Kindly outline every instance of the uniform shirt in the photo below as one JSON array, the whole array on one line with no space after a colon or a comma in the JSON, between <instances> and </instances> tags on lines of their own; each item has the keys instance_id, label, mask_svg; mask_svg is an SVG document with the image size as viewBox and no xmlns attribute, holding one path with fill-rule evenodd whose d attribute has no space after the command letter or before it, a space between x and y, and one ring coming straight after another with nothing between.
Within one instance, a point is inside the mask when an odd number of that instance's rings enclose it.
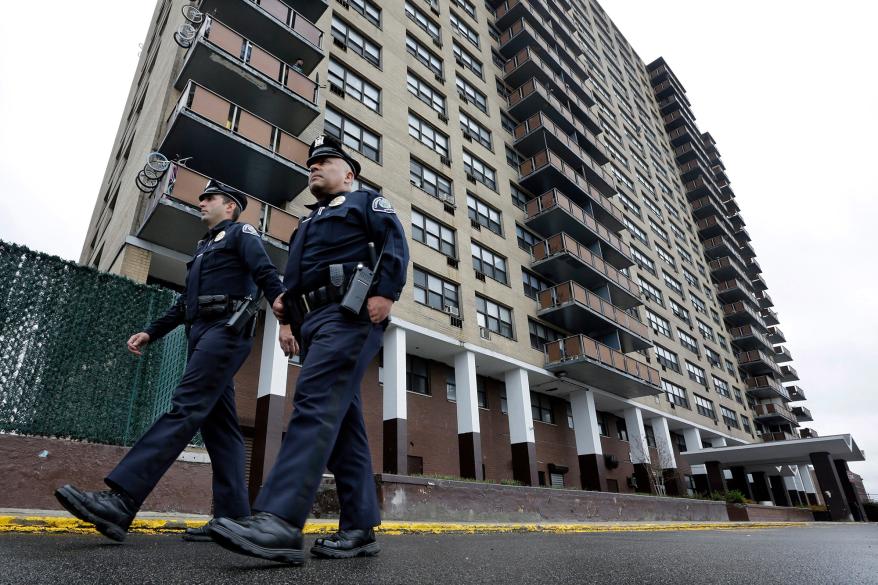
<instances>
[{"instance_id":1,"label":"uniform shirt","mask_svg":"<svg viewBox=\"0 0 878 585\"><path fill-rule=\"evenodd\" d=\"M270 303L284 291L277 270L268 257L258 232L251 225L225 220L207 232L205 238L198 242L194 256L187 264L186 289L196 288L198 295L226 295L239 299L256 293L257 287L263 291ZM164 316L151 323L145 330L153 341L163 336L185 321L184 292ZM191 269L198 256L202 256L199 273Z\"/></svg>"},{"instance_id":2,"label":"uniform shirt","mask_svg":"<svg viewBox=\"0 0 878 585\"><path fill-rule=\"evenodd\" d=\"M360 262L371 267L368 248L369 241L374 243L376 257L384 249L371 295L398 300L406 280L409 254L405 233L393 207L387 199L372 190L360 190L352 192L344 192L307 207L313 211L303 220L291 239L290 252L284 279L285 288L299 294L313 290L329 283L329 264L344 264L348 274Z\"/></svg>"}]
</instances>

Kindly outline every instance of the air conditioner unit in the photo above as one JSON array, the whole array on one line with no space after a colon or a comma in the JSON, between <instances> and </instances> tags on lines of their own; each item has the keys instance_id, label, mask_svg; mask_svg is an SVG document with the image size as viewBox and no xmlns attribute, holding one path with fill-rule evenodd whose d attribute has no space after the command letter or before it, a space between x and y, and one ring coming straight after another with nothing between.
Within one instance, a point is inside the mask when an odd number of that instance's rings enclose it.
<instances>
[{"instance_id":1,"label":"air conditioner unit","mask_svg":"<svg viewBox=\"0 0 878 585\"><path fill-rule=\"evenodd\" d=\"M466 173L467 182L468 181L474 183L476 182L476 180L474 176L472 174Z\"/></svg>"},{"instance_id":2,"label":"air conditioner unit","mask_svg":"<svg viewBox=\"0 0 878 585\"><path fill-rule=\"evenodd\" d=\"M468 141L471 142L472 142L472 138L473 140L471 133L468 131L463 131L463 138Z\"/></svg>"},{"instance_id":3,"label":"air conditioner unit","mask_svg":"<svg viewBox=\"0 0 878 585\"><path fill-rule=\"evenodd\" d=\"M329 91L341 97L345 97L346 93L343 87L339 86L335 83L329 82Z\"/></svg>"},{"instance_id":4,"label":"air conditioner unit","mask_svg":"<svg viewBox=\"0 0 878 585\"><path fill-rule=\"evenodd\" d=\"M461 66L465 66L465 64L463 60L460 57L456 56L455 57L455 63Z\"/></svg>"},{"instance_id":5,"label":"air conditioner unit","mask_svg":"<svg viewBox=\"0 0 878 585\"><path fill-rule=\"evenodd\" d=\"M471 228L478 231L481 231L482 226L481 225L478 221L474 219L470 219L471 224Z\"/></svg>"},{"instance_id":6,"label":"air conditioner unit","mask_svg":"<svg viewBox=\"0 0 878 585\"><path fill-rule=\"evenodd\" d=\"M441 164L442 164L446 166L450 166L451 162L450 158L445 156L441 156L440 159Z\"/></svg>"},{"instance_id":7,"label":"air conditioner unit","mask_svg":"<svg viewBox=\"0 0 878 585\"><path fill-rule=\"evenodd\" d=\"M438 118L442 121L447 123L449 119L446 113L439 113L438 116Z\"/></svg>"},{"instance_id":8,"label":"air conditioner unit","mask_svg":"<svg viewBox=\"0 0 878 585\"><path fill-rule=\"evenodd\" d=\"M337 0L338 4L339 4L345 8L345 9L349 9L349 2L346 0Z\"/></svg>"},{"instance_id":9,"label":"air conditioner unit","mask_svg":"<svg viewBox=\"0 0 878 585\"><path fill-rule=\"evenodd\" d=\"M434 14L439 15L440 13L438 6L435 4L430 4L430 9Z\"/></svg>"},{"instance_id":10,"label":"air conditioner unit","mask_svg":"<svg viewBox=\"0 0 878 585\"><path fill-rule=\"evenodd\" d=\"M333 44L337 47L343 51L347 51L347 46L345 42L336 37L333 37Z\"/></svg>"},{"instance_id":11,"label":"air conditioner unit","mask_svg":"<svg viewBox=\"0 0 878 585\"><path fill-rule=\"evenodd\" d=\"M475 272L475 276L477 280L484 281L486 280L486 275L482 272L476 270Z\"/></svg>"},{"instance_id":12,"label":"air conditioner unit","mask_svg":"<svg viewBox=\"0 0 878 585\"><path fill-rule=\"evenodd\" d=\"M459 267L459 263L458 259L452 258L448 257L450 258L447 258L447 263L449 267L457 269Z\"/></svg>"},{"instance_id":13,"label":"air conditioner unit","mask_svg":"<svg viewBox=\"0 0 878 585\"><path fill-rule=\"evenodd\" d=\"M445 305L443 308L443 311L450 314L455 316L459 316L459 311L458 307L453 306L449 305Z\"/></svg>"},{"instance_id":14,"label":"air conditioner unit","mask_svg":"<svg viewBox=\"0 0 878 585\"><path fill-rule=\"evenodd\" d=\"M490 338L490 332L487 328L483 327L480 327L479 330L480 337L483 339L489 340Z\"/></svg>"},{"instance_id":15,"label":"air conditioner unit","mask_svg":"<svg viewBox=\"0 0 878 585\"><path fill-rule=\"evenodd\" d=\"M469 104L469 101L465 93L461 91L458 91L459 99L465 103Z\"/></svg>"},{"instance_id":16,"label":"air conditioner unit","mask_svg":"<svg viewBox=\"0 0 878 585\"><path fill-rule=\"evenodd\" d=\"M436 38L433 38L432 41L434 45L440 48L443 46L441 40Z\"/></svg>"},{"instance_id":17,"label":"air conditioner unit","mask_svg":"<svg viewBox=\"0 0 878 585\"><path fill-rule=\"evenodd\" d=\"M445 81L444 77L440 74L435 72L434 77L438 82L442 83L446 82Z\"/></svg>"}]
</instances>

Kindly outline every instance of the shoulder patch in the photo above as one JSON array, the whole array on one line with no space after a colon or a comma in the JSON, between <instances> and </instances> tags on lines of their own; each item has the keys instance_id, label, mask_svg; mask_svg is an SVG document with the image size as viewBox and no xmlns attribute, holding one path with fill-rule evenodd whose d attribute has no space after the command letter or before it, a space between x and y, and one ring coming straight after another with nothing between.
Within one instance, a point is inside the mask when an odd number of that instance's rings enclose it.
<instances>
[{"instance_id":1,"label":"shoulder patch","mask_svg":"<svg viewBox=\"0 0 878 585\"><path fill-rule=\"evenodd\" d=\"M382 196L380 196L375 198L372 202L372 211L393 214L397 213L396 212L389 200Z\"/></svg>"},{"instance_id":2,"label":"shoulder patch","mask_svg":"<svg viewBox=\"0 0 878 585\"><path fill-rule=\"evenodd\" d=\"M242 229L243 233L253 235L258 237L259 235L258 231L252 226L249 224L243 224Z\"/></svg>"}]
</instances>

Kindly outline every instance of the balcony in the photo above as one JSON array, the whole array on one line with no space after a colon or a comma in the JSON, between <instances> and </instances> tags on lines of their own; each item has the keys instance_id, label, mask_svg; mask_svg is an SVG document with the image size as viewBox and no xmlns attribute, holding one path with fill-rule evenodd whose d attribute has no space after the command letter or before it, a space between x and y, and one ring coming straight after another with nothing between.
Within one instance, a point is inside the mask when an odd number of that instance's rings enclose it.
<instances>
[{"instance_id":1,"label":"balcony","mask_svg":"<svg viewBox=\"0 0 878 585\"><path fill-rule=\"evenodd\" d=\"M695 200L691 201L690 205L692 213L698 221L710 216L722 215L724 211L714 196L707 195ZM703 182L703 178L699 178L687 184L687 186L693 183L698 183ZM686 195L693 193L693 191L689 191Z\"/></svg>"},{"instance_id":2,"label":"balcony","mask_svg":"<svg viewBox=\"0 0 878 585\"><path fill-rule=\"evenodd\" d=\"M819 436L816 430L809 428L800 428L799 433L801 438L816 438Z\"/></svg>"},{"instance_id":3,"label":"balcony","mask_svg":"<svg viewBox=\"0 0 878 585\"><path fill-rule=\"evenodd\" d=\"M761 440L765 442L772 442L794 440L799 438L794 434L787 432L771 432L767 433L763 433L758 435Z\"/></svg>"},{"instance_id":4,"label":"balcony","mask_svg":"<svg viewBox=\"0 0 878 585\"><path fill-rule=\"evenodd\" d=\"M308 149L307 144L194 82L189 82L168 121L167 130L158 150L172 160L181 157L192 157L189 167L248 192L273 205L280 205L292 199L307 186L308 175L305 165Z\"/></svg>"},{"instance_id":5,"label":"balcony","mask_svg":"<svg viewBox=\"0 0 878 585\"><path fill-rule=\"evenodd\" d=\"M775 362L779 364L786 363L793 361L791 354L788 349L782 346L775 346L774 349L774 354Z\"/></svg>"},{"instance_id":6,"label":"balcony","mask_svg":"<svg viewBox=\"0 0 878 585\"><path fill-rule=\"evenodd\" d=\"M777 313L771 309L765 308L760 311L763 320L766 325L778 325L779 321Z\"/></svg>"},{"instance_id":7,"label":"balcony","mask_svg":"<svg viewBox=\"0 0 878 585\"><path fill-rule=\"evenodd\" d=\"M280 0L260 0L259 5L252 1L230 0L202 0L199 9L205 14L225 22L232 23L238 32L274 55L285 63L295 63L297 59L302 59L304 72L309 75L325 56L321 48L323 33L312 21ZM322 0L311 2L295 2L298 7L305 9L310 14L323 14L328 4Z\"/></svg>"},{"instance_id":8,"label":"balcony","mask_svg":"<svg viewBox=\"0 0 878 585\"><path fill-rule=\"evenodd\" d=\"M696 223L696 227L698 234L701 239L706 239L719 236L723 236L732 241L734 241L726 221L721 215L711 215L705 218L699 219ZM729 248L735 250L735 255L737 255L736 247L729 246Z\"/></svg>"},{"instance_id":9,"label":"balcony","mask_svg":"<svg viewBox=\"0 0 878 585\"><path fill-rule=\"evenodd\" d=\"M811 422L814 420L809 409L803 406L795 406L791 408L791 411L796 418L798 422Z\"/></svg>"},{"instance_id":10,"label":"balcony","mask_svg":"<svg viewBox=\"0 0 878 585\"><path fill-rule=\"evenodd\" d=\"M563 339L545 344L545 368L562 378L567 377L625 398L633 398L661 394L659 370L648 366L584 335L576 335Z\"/></svg>"},{"instance_id":11,"label":"balcony","mask_svg":"<svg viewBox=\"0 0 878 585\"><path fill-rule=\"evenodd\" d=\"M568 282L540 291L538 298L538 316L569 331L583 332L589 335L598 336L611 331L618 331L623 353L644 349L653 346L648 337L648 327L637 319L603 298L572 281Z\"/></svg>"},{"instance_id":12,"label":"balcony","mask_svg":"<svg viewBox=\"0 0 878 585\"><path fill-rule=\"evenodd\" d=\"M585 198L598 199L593 193L604 196L615 192L615 188L607 189L607 182L600 183L605 187L602 191L598 182L592 181L592 176L587 179L574 168L564 162L562 158L550 150L544 150L537 153L531 158L526 160L519 165L519 183L526 189L534 193L543 193L556 187L572 198L580 205L585 205ZM588 173L589 167L583 168ZM601 171L602 175L609 177Z\"/></svg>"},{"instance_id":13,"label":"balcony","mask_svg":"<svg viewBox=\"0 0 878 585\"><path fill-rule=\"evenodd\" d=\"M605 146L598 140L594 133L586 128L553 93L534 77L512 91L508 98L508 113L520 121L541 112L547 116L567 135L576 134L578 144L601 165L606 164L610 158Z\"/></svg>"},{"instance_id":14,"label":"balcony","mask_svg":"<svg viewBox=\"0 0 878 585\"><path fill-rule=\"evenodd\" d=\"M316 83L217 20L207 17L196 39L188 51L175 84L176 89L183 90L190 79L205 84L226 98L292 134L300 134L320 113L317 104L318 93Z\"/></svg>"},{"instance_id":15,"label":"balcony","mask_svg":"<svg viewBox=\"0 0 878 585\"><path fill-rule=\"evenodd\" d=\"M795 385L791 385L784 388L788 391L790 397L788 401L794 402L803 401L807 400L806 395L804 391L800 386Z\"/></svg>"},{"instance_id":16,"label":"balcony","mask_svg":"<svg viewBox=\"0 0 878 585\"><path fill-rule=\"evenodd\" d=\"M555 282L575 281L590 289L595 289L603 285L608 285L610 293L610 300L613 305L626 309L640 304L639 289L631 280L570 236L564 233L560 233L534 245L531 251L534 259L532 269Z\"/></svg>"},{"instance_id":17,"label":"balcony","mask_svg":"<svg viewBox=\"0 0 878 585\"><path fill-rule=\"evenodd\" d=\"M790 401L790 396L787 390L773 378L769 376L757 376L745 379L748 394L754 398L759 399L768 399L779 398L786 401Z\"/></svg>"},{"instance_id":18,"label":"balcony","mask_svg":"<svg viewBox=\"0 0 878 585\"><path fill-rule=\"evenodd\" d=\"M749 376L753 377L765 375L779 375L780 373L777 365L772 358L764 352L757 350L751 350L739 353L737 357L739 368L746 372Z\"/></svg>"},{"instance_id":19,"label":"balcony","mask_svg":"<svg viewBox=\"0 0 878 585\"><path fill-rule=\"evenodd\" d=\"M755 415L754 419L763 424L789 424L793 426L798 426L798 421L791 411L782 405L774 403L768 403L766 404L756 404L754 410Z\"/></svg>"},{"instance_id":20,"label":"balcony","mask_svg":"<svg viewBox=\"0 0 878 585\"><path fill-rule=\"evenodd\" d=\"M776 326L767 327L767 337L771 343L782 343L786 341L786 339L782 331Z\"/></svg>"},{"instance_id":21,"label":"balcony","mask_svg":"<svg viewBox=\"0 0 878 585\"><path fill-rule=\"evenodd\" d=\"M766 283L763 277L760 275L751 279L750 280L751 284L754 289L758 292L764 291L768 288Z\"/></svg>"},{"instance_id":22,"label":"balcony","mask_svg":"<svg viewBox=\"0 0 878 585\"><path fill-rule=\"evenodd\" d=\"M564 231L580 242L589 242L600 239L604 260L621 269L634 264L629 247L616 235L596 221L594 217L557 190L554 189L528 201L526 211L526 225L538 233L546 236Z\"/></svg>"},{"instance_id":23,"label":"balcony","mask_svg":"<svg viewBox=\"0 0 878 585\"><path fill-rule=\"evenodd\" d=\"M532 78L535 78L551 88L554 95L564 100L568 109L594 132L600 132L601 130L591 113L587 104L574 94L574 87L570 83L578 84L576 80L568 79L558 74L530 47L526 47L517 53L507 61L504 67L504 80L509 86L516 87L522 85Z\"/></svg>"},{"instance_id":24,"label":"balcony","mask_svg":"<svg viewBox=\"0 0 878 585\"><path fill-rule=\"evenodd\" d=\"M733 213L728 218L729 222L734 230L738 230L743 228L746 224L742 217L739 213Z\"/></svg>"},{"instance_id":25,"label":"balcony","mask_svg":"<svg viewBox=\"0 0 878 585\"><path fill-rule=\"evenodd\" d=\"M755 297L761 309L766 309L774 306L771 298L765 291L761 291L756 293Z\"/></svg>"},{"instance_id":26,"label":"balcony","mask_svg":"<svg viewBox=\"0 0 878 585\"><path fill-rule=\"evenodd\" d=\"M737 240L742 243L751 241L751 238L748 232L744 227L740 229L735 231L734 235Z\"/></svg>"},{"instance_id":27,"label":"balcony","mask_svg":"<svg viewBox=\"0 0 878 585\"><path fill-rule=\"evenodd\" d=\"M762 321L758 315L748 303L739 301L734 303L728 304L722 306L724 319L728 325L732 326L755 325L760 328L764 328Z\"/></svg>"},{"instance_id":28,"label":"balcony","mask_svg":"<svg viewBox=\"0 0 878 585\"><path fill-rule=\"evenodd\" d=\"M742 257L748 260L755 257L756 255L755 249L753 247L750 242L746 242L740 243L739 241L740 246L739 250Z\"/></svg>"},{"instance_id":29,"label":"balcony","mask_svg":"<svg viewBox=\"0 0 878 585\"><path fill-rule=\"evenodd\" d=\"M785 365L780 366L781 380L784 382L792 382L799 381L799 378L795 369L791 366Z\"/></svg>"},{"instance_id":30,"label":"balcony","mask_svg":"<svg viewBox=\"0 0 878 585\"><path fill-rule=\"evenodd\" d=\"M757 349L769 352L774 352L774 348L767 338L757 329L749 325L739 327L734 327L729 329L731 340L739 349L746 350Z\"/></svg>"},{"instance_id":31,"label":"balcony","mask_svg":"<svg viewBox=\"0 0 878 585\"><path fill-rule=\"evenodd\" d=\"M513 146L523 155L530 156L548 149L574 168L585 168L587 177L599 177L600 181L590 181L596 185L601 182L611 186L611 192L615 192L613 179L602 169L600 164L589 156L577 142L560 128L545 114L540 112L531 116L519 124L513 131L514 139Z\"/></svg>"},{"instance_id":32,"label":"balcony","mask_svg":"<svg viewBox=\"0 0 878 585\"><path fill-rule=\"evenodd\" d=\"M736 279L730 279L716 284L717 296L723 304L730 304L738 301L751 300L752 296L744 281Z\"/></svg>"},{"instance_id":33,"label":"balcony","mask_svg":"<svg viewBox=\"0 0 878 585\"><path fill-rule=\"evenodd\" d=\"M732 256L728 256L712 260L708 263L708 267L715 279L720 281L736 279L745 282L748 280L744 272L740 267L738 262L734 260Z\"/></svg>"},{"instance_id":34,"label":"balcony","mask_svg":"<svg viewBox=\"0 0 878 585\"><path fill-rule=\"evenodd\" d=\"M671 83L676 87L678 95L685 99L685 91L684 87L674 73L663 60L659 60L649 65L653 68L649 69L650 82L654 87L666 81ZM688 100L685 102L689 105Z\"/></svg>"},{"instance_id":35,"label":"balcony","mask_svg":"<svg viewBox=\"0 0 878 585\"><path fill-rule=\"evenodd\" d=\"M157 187L149 196L146 202L142 221L137 232L138 237L158 245L188 255L193 253L195 243L204 235L206 229L200 218L198 207L199 197L210 178L186 167L173 164ZM256 228L267 243L266 249L274 264L281 269L285 266L288 253L286 243L299 222L296 217L249 194L247 209L241 214L239 221L250 224ZM178 266L179 278L166 274L156 275L172 282L183 282L186 267Z\"/></svg>"},{"instance_id":36,"label":"balcony","mask_svg":"<svg viewBox=\"0 0 878 585\"><path fill-rule=\"evenodd\" d=\"M696 179L700 177L709 176L704 166L700 160L697 159L678 165L678 170L683 181L688 182Z\"/></svg>"},{"instance_id":37,"label":"balcony","mask_svg":"<svg viewBox=\"0 0 878 585\"><path fill-rule=\"evenodd\" d=\"M761 267L755 259L756 258L750 258L746 264L745 267L750 275L754 275L762 273Z\"/></svg>"},{"instance_id":38,"label":"balcony","mask_svg":"<svg viewBox=\"0 0 878 585\"><path fill-rule=\"evenodd\" d=\"M733 257L741 263L744 262L738 257L736 248L726 235L720 235L709 238L702 241L702 245L705 253L710 259L715 259L729 256Z\"/></svg>"}]
</instances>

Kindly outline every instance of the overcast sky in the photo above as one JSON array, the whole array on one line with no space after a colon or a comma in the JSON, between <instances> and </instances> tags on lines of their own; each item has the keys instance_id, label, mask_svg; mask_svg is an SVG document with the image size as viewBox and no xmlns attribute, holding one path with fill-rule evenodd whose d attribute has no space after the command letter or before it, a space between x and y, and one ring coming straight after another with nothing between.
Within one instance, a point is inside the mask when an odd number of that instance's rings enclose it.
<instances>
[{"instance_id":1,"label":"overcast sky","mask_svg":"<svg viewBox=\"0 0 878 585\"><path fill-rule=\"evenodd\" d=\"M792 354L815 421L807 424L823 435L850 432L872 460L851 467L865 478L867 490L878 498L878 404L875 394L878 365L878 314L876 300L878 263L867 247L878 230L878 188L867 168L874 168L878 130L876 71L878 2L851 0L829 3L806 0L707 2L700 0L604 0L603 7L646 63L663 55L686 88L700 129L714 135L737 197ZM0 238L77 261L155 2L148 0L118 2L91 0L87 5L50 0L39 5L45 17L34 23L32 6L22 2L5 5L0 32Z\"/></svg>"}]
</instances>

